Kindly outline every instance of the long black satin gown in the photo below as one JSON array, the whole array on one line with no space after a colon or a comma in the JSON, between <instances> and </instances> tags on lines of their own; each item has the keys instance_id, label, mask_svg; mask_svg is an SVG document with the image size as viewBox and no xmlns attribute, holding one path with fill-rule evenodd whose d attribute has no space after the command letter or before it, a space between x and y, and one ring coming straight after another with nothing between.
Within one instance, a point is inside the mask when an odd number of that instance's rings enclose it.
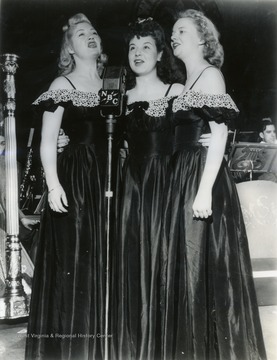
<instances>
[{"instance_id":1,"label":"long black satin gown","mask_svg":"<svg viewBox=\"0 0 277 360\"><path fill-rule=\"evenodd\" d=\"M123 360L141 359L143 360L161 358L161 328L164 305L161 301L165 278L163 274L164 263L162 262L161 233L162 203L164 188L167 178L173 142L170 118L171 114L171 98L166 96L158 100L146 102L136 102L128 105L126 120L127 135L130 153L125 162L123 172L120 223L120 232L118 242L119 291L118 334L118 359Z\"/></svg>"},{"instance_id":2,"label":"long black satin gown","mask_svg":"<svg viewBox=\"0 0 277 360\"><path fill-rule=\"evenodd\" d=\"M201 134L207 132L209 121L230 123L238 111L229 95L207 95L190 90L173 101L173 124L175 131L175 146L172 161L172 172L165 200L166 206L164 228L164 246L168 248L167 262L166 313L164 327L164 348L163 359L168 360L178 359L195 360L257 360L266 359L250 260L247 237L235 184L225 161L223 161L214 185L212 195L212 217L206 221L193 218L192 206L197 193L204 167L207 150L197 142Z\"/></svg>"},{"instance_id":3,"label":"long black satin gown","mask_svg":"<svg viewBox=\"0 0 277 360\"><path fill-rule=\"evenodd\" d=\"M106 145L105 122L99 112L99 99L97 94L73 90L54 90L43 93L34 103L45 111L54 112L58 106L64 107L64 114L61 126L70 139L70 143L58 157L57 164L59 180L65 191L68 201L68 213L54 213L47 204L43 212L41 223L40 238L37 253L33 283L31 305L28 328L26 350L26 359L43 359L52 360L63 359L86 360L103 358L104 333L105 285L105 237L104 186L106 159Z\"/></svg>"}]
</instances>

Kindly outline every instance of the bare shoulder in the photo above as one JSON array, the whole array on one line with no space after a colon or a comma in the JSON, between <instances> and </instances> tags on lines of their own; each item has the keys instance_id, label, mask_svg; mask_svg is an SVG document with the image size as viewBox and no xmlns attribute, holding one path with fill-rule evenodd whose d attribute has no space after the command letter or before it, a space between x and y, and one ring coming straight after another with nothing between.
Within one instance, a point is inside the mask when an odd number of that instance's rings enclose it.
<instances>
[{"instance_id":1,"label":"bare shoulder","mask_svg":"<svg viewBox=\"0 0 277 360\"><path fill-rule=\"evenodd\" d=\"M180 83L173 83L169 93L169 96L176 96L180 95L183 91L185 86Z\"/></svg>"},{"instance_id":2,"label":"bare shoulder","mask_svg":"<svg viewBox=\"0 0 277 360\"><path fill-rule=\"evenodd\" d=\"M205 93L216 94L221 94L226 92L225 80L224 79L223 75L220 70L215 67L210 67L205 70L195 85L194 90L201 91Z\"/></svg>"},{"instance_id":3,"label":"bare shoulder","mask_svg":"<svg viewBox=\"0 0 277 360\"><path fill-rule=\"evenodd\" d=\"M49 90L67 89L72 89L72 86L67 79L63 76L60 76L55 79L54 80L51 84L49 88Z\"/></svg>"}]
</instances>

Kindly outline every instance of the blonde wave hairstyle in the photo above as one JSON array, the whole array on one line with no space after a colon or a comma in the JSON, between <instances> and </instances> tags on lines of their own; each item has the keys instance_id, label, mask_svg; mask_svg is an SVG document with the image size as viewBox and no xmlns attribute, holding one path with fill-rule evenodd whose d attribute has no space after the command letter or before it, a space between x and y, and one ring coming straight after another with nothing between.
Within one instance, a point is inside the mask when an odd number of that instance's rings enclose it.
<instances>
[{"instance_id":1,"label":"blonde wave hairstyle","mask_svg":"<svg viewBox=\"0 0 277 360\"><path fill-rule=\"evenodd\" d=\"M205 16L201 11L191 9L183 12L178 13L177 19L187 18L191 19L194 23L200 36L201 40L203 43L203 55L204 59L208 61L212 65L216 66L220 69L222 67L224 60L224 51L222 46L219 41L220 35L218 31L212 21Z\"/></svg>"},{"instance_id":2,"label":"blonde wave hairstyle","mask_svg":"<svg viewBox=\"0 0 277 360\"><path fill-rule=\"evenodd\" d=\"M82 13L79 13L69 18L67 25L63 25L63 36L60 54L58 66L59 66L59 75L66 75L72 72L76 66L74 58L69 52L70 47L71 43L71 39L73 32L74 26L80 23L86 23L92 25L88 18ZM97 65L100 76L102 75L104 67L108 60L107 55L102 52L101 53L97 61ZM102 47L101 50L102 51Z\"/></svg>"}]
</instances>

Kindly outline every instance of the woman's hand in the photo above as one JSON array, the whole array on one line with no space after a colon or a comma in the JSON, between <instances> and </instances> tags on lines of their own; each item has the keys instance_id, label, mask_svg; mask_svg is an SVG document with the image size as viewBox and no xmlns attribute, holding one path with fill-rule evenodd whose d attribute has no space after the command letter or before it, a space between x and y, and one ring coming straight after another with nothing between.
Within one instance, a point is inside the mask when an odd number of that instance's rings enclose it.
<instances>
[{"instance_id":1,"label":"woman's hand","mask_svg":"<svg viewBox=\"0 0 277 360\"><path fill-rule=\"evenodd\" d=\"M68 207L68 204L66 195L61 185L59 185L49 190L48 195L48 202L50 207L53 211L62 213L63 212L67 212L69 211L65 208Z\"/></svg>"},{"instance_id":2,"label":"woman's hand","mask_svg":"<svg viewBox=\"0 0 277 360\"><path fill-rule=\"evenodd\" d=\"M60 153L64 151L64 147L68 145L70 141L69 137L66 135L63 129L60 129L57 141L57 152Z\"/></svg>"},{"instance_id":3,"label":"woman's hand","mask_svg":"<svg viewBox=\"0 0 277 360\"><path fill-rule=\"evenodd\" d=\"M199 140L197 141L203 145L201 146L209 147L210 145L211 137L211 133L205 133L207 134L202 134Z\"/></svg>"},{"instance_id":4,"label":"woman's hand","mask_svg":"<svg viewBox=\"0 0 277 360\"><path fill-rule=\"evenodd\" d=\"M202 218L207 218L212 215L212 195L211 191L203 191L199 190L194 201L192 209L193 209L193 215L195 218L199 218L204 219Z\"/></svg>"},{"instance_id":5,"label":"woman's hand","mask_svg":"<svg viewBox=\"0 0 277 360\"><path fill-rule=\"evenodd\" d=\"M20 220L23 226L28 229L31 230L33 229L33 225L34 226L40 223L40 222L41 221L37 220L30 219L26 217L22 217L21 219L20 217Z\"/></svg>"}]
</instances>

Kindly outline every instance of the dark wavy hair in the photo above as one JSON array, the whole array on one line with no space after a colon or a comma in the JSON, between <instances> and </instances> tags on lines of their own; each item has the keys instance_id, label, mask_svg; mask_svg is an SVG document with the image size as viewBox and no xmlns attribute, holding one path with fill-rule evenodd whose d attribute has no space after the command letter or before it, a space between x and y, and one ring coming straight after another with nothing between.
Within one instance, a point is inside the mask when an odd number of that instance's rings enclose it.
<instances>
[{"instance_id":1,"label":"dark wavy hair","mask_svg":"<svg viewBox=\"0 0 277 360\"><path fill-rule=\"evenodd\" d=\"M265 117L267 118L262 118L260 126L260 132L264 132L265 131L267 126L270 125L274 125L275 127L275 125L270 117Z\"/></svg>"},{"instance_id":2,"label":"dark wavy hair","mask_svg":"<svg viewBox=\"0 0 277 360\"><path fill-rule=\"evenodd\" d=\"M73 57L69 52L73 30L76 25L80 23L86 23L92 25L88 18L82 13L79 13L69 18L67 25L63 25L63 33L64 31L62 42L59 61L58 65L59 67L59 75L66 75L73 71L75 67L75 61ZM107 56L101 52L100 56L97 60L98 71L101 76L104 66L107 62Z\"/></svg>"},{"instance_id":3,"label":"dark wavy hair","mask_svg":"<svg viewBox=\"0 0 277 360\"><path fill-rule=\"evenodd\" d=\"M183 12L179 12L177 15L176 20L184 18L188 18L192 20L195 25L200 36L204 44L203 51L203 55L204 59L208 61L212 65L216 66L220 69L223 64L224 60L224 51L222 46L219 41L220 35L218 31L212 21L205 16L202 12L192 9L190 9Z\"/></svg>"},{"instance_id":4,"label":"dark wavy hair","mask_svg":"<svg viewBox=\"0 0 277 360\"><path fill-rule=\"evenodd\" d=\"M127 51L128 53L129 42L135 37L144 37L149 36L153 38L155 42L158 52L162 52L161 60L157 62L157 74L161 81L162 81L166 84L168 84L180 81L182 76L176 61L173 56L172 52L170 48L166 42L165 34L163 29L160 24L159 24L151 18L145 19L138 19L136 22L129 25L129 30L125 37ZM127 82L126 86L128 90L135 86L135 75L132 71L128 65L127 68Z\"/></svg>"}]
</instances>

